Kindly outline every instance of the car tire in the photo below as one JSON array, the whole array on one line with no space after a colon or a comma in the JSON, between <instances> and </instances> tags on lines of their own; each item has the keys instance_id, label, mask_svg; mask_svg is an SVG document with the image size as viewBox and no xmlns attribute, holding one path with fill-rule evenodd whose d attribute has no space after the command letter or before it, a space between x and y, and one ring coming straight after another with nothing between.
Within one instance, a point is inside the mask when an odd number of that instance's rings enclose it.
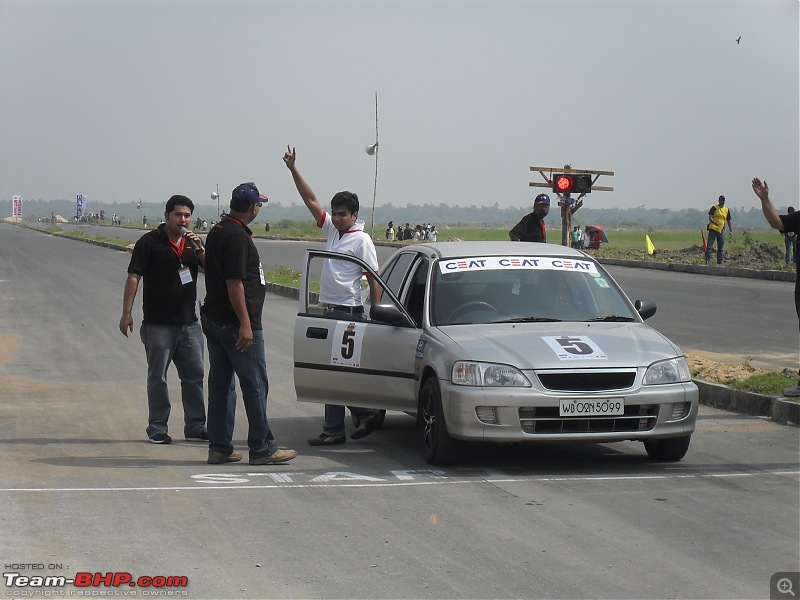
<instances>
[{"instance_id":1,"label":"car tire","mask_svg":"<svg viewBox=\"0 0 800 600\"><path fill-rule=\"evenodd\" d=\"M444 417L441 399L441 392L438 380L434 377L430 377L425 382L420 393L417 423L419 437L424 457L427 462L432 465L441 465L452 464L459 459L463 445L463 443L450 437Z\"/></svg>"},{"instance_id":2,"label":"car tire","mask_svg":"<svg viewBox=\"0 0 800 600\"><path fill-rule=\"evenodd\" d=\"M686 454L690 445L691 435L673 438L659 439L650 439L643 442L648 455L651 460L669 462L680 461Z\"/></svg>"}]
</instances>

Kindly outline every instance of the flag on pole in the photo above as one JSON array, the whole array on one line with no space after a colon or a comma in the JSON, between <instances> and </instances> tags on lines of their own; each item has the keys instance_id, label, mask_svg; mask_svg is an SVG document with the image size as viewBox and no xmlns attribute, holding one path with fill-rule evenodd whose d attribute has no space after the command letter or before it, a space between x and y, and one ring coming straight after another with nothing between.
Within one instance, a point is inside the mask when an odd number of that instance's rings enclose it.
<instances>
[{"instance_id":1,"label":"flag on pole","mask_svg":"<svg viewBox=\"0 0 800 600\"><path fill-rule=\"evenodd\" d=\"M76 215L79 219L83 217L85 213L86 205L86 197L82 194L77 195Z\"/></svg>"},{"instance_id":2,"label":"flag on pole","mask_svg":"<svg viewBox=\"0 0 800 600\"><path fill-rule=\"evenodd\" d=\"M655 247L650 239L648 234L646 234L645 237L645 246L647 253L652 255L655 251Z\"/></svg>"},{"instance_id":3,"label":"flag on pole","mask_svg":"<svg viewBox=\"0 0 800 600\"><path fill-rule=\"evenodd\" d=\"M707 241L704 234L702 227L701 230L701 235L702 239L703 251L706 252L707 250Z\"/></svg>"}]
</instances>

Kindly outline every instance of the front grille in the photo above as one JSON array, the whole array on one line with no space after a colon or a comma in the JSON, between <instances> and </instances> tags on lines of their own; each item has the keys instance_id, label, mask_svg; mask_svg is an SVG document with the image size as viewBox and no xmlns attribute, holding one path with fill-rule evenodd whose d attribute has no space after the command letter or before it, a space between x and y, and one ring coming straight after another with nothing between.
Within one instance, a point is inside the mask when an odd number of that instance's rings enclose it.
<instances>
[{"instance_id":1,"label":"front grille","mask_svg":"<svg viewBox=\"0 0 800 600\"><path fill-rule=\"evenodd\" d=\"M639 432L651 430L655 425L658 414L658 405L631 405L625 407L624 414L610 417L605 416L597 417L559 417L559 407L528 407L519 409L520 424L523 431L530 434L595 433L626 432Z\"/></svg>"},{"instance_id":2,"label":"front grille","mask_svg":"<svg viewBox=\"0 0 800 600\"><path fill-rule=\"evenodd\" d=\"M590 370L578 372L568 371L538 372L537 376L542 385L546 389L554 391L573 391L577 392L621 390L631 388L634 384L636 376L636 369L628 369L626 370L601 371Z\"/></svg>"}]
</instances>

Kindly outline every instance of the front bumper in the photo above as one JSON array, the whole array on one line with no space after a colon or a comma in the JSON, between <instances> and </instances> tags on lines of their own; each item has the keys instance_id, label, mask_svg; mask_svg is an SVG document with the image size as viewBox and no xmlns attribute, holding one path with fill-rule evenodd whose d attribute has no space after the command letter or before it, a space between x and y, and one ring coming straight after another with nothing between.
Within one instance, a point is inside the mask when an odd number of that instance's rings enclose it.
<instances>
[{"instance_id":1,"label":"front bumper","mask_svg":"<svg viewBox=\"0 0 800 600\"><path fill-rule=\"evenodd\" d=\"M448 433L454 438L473 441L506 442L557 440L582 440L600 442L676 437L688 435L694 432L699 403L698 387L692 382L654 386L643 386L633 389L595 393L561 393L532 388L497 388L457 386L448 381L440 381L443 407ZM625 404L625 414L620 416L559 416L559 402L561 398L584 398L588 400L623 399Z\"/></svg>"}]
</instances>

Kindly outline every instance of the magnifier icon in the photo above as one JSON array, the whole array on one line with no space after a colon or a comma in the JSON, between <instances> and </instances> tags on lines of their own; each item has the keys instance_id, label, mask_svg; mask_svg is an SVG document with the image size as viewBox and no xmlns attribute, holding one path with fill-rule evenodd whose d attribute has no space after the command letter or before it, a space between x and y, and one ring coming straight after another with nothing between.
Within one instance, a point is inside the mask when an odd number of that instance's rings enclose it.
<instances>
[{"instance_id":1,"label":"magnifier icon","mask_svg":"<svg viewBox=\"0 0 800 600\"><path fill-rule=\"evenodd\" d=\"M793 591L793 586L792 582L789 578L785 578L785 577L778 580L776 584L776 587L779 593L784 594L789 594L793 597L796 597L796 595Z\"/></svg>"}]
</instances>

